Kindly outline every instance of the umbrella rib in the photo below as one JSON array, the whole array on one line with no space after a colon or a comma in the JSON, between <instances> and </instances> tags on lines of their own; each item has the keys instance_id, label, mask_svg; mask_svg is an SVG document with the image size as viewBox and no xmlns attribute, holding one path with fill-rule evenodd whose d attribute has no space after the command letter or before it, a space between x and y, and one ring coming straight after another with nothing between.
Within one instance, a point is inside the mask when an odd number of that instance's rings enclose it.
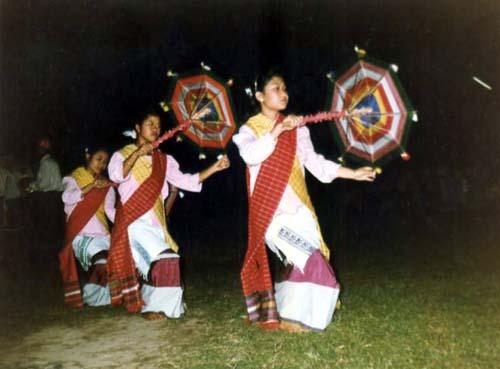
<instances>
[{"instance_id":1,"label":"umbrella rib","mask_svg":"<svg viewBox=\"0 0 500 369\"><path fill-rule=\"evenodd\" d=\"M218 98L218 97L224 90L225 89L221 89L215 94L216 95L212 98L200 109L197 111L202 111L210 105L214 100ZM218 138L220 144L222 141L222 137L221 133L218 133ZM208 87L207 90L208 92ZM203 122L202 124L204 124Z\"/></svg>"},{"instance_id":2,"label":"umbrella rib","mask_svg":"<svg viewBox=\"0 0 500 369\"><path fill-rule=\"evenodd\" d=\"M388 136L395 142L399 145L400 145L399 141L391 134L391 132L381 127L378 127L373 125L369 128L372 129L376 131L381 132ZM358 119L360 118L353 118L358 124L362 124L362 122Z\"/></svg>"},{"instance_id":3,"label":"umbrella rib","mask_svg":"<svg viewBox=\"0 0 500 369\"><path fill-rule=\"evenodd\" d=\"M345 106L345 101L347 97L348 94L349 96L349 98L353 98L355 96L349 92L350 91L343 87L342 86L342 85L337 82L339 81L335 81L335 86L337 86L339 88L344 92L344 96L341 95L343 106ZM361 65L361 63L359 69L355 74L355 80L353 86L354 87L357 85L358 81L358 73L362 70Z\"/></svg>"},{"instance_id":4,"label":"umbrella rib","mask_svg":"<svg viewBox=\"0 0 500 369\"><path fill-rule=\"evenodd\" d=\"M356 141L361 135L364 139L365 138L367 137L360 131L357 135L351 132L353 132L353 131L349 123L353 122L348 118L347 117L348 125L347 123L348 133L350 129L351 134ZM373 155L372 151L367 144L359 141L357 142L360 142L364 149L369 153L372 160L371 160L373 163ZM351 142L347 148L346 148L345 152L349 152L349 150L354 146Z\"/></svg>"},{"instance_id":5,"label":"umbrella rib","mask_svg":"<svg viewBox=\"0 0 500 369\"><path fill-rule=\"evenodd\" d=\"M191 112L189 113L188 111L188 120L192 120L191 119L193 115L197 110L198 105L199 105L202 100L202 97L197 96L197 100L195 101L195 105ZM195 135L199 140L198 145L201 146L200 131L194 124L191 124L189 129L193 129ZM204 87L202 87L202 91L200 95L203 96L206 94L205 90L208 90ZM186 88L189 93L189 90L186 86Z\"/></svg>"},{"instance_id":6,"label":"umbrella rib","mask_svg":"<svg viewBox=\"0 0 500 369\"><path fill-rule=\"evenodd\" d=\"M221 113L223 120L218 120L204 121L203 118L199 119L192 119L194 115L206 109L221 95L228 92L224 87L218 88L212 98L209 94L212 90L207 86L211 78L203 73L192 85L198 84L199 93L195 95L194 105L190 112L187 108L188 107L184 101L180 100L177 104L185 106L188 120L192 120L193 124L189 128L194 135L193 139L196 139L199 146L203 147L202 142L205 134L211 134L210 140L221 144L223 141L223 133L224 129L217 129L217 127L231 127L231 124L223 109ZM185 95L189 94L190 88L182 83L181 88ZM205 104L204 99L208 99Z\"/></svg>"},{"instance_id":7,"label":"umbrella rib","mask_svg":"<svg viewBox=\"0 0 500 369\"><path fill-rule=\"evenodd\" d=\"M359 64L360 64L359 70L356 73L355 77L355 81L353 85L353 90L352 98L354 99L357 94L358 84L359 81L358 76L363 73L363 77L366 77L365 70L364 70L362 62L360 60ZM362 98L357 100L355 104L351 103L353 102L351 101L350 107L355 106L365 95Z\"/></svg>"},{"instance_id":8,"label":"umbrella rib","mask_svg":"<svg viewBox=\"0 0 500 369\"><path fill-rule=\"evenodd\" d=\"M354 102L356 103L351 104L350 109L354 108L363 98L367 96L372 95L382 82L383 80L389 73L387 70L384 70L384 74L382 76L377 82L369 91L356 101Z\"/></svg>"},{"instance_id":9,"label":"umbrella rib","mask_svg":"<svg viewBox=\"0 0 500 369\"><path fill-rule=\"evenodd\" d=\"M335 87L342 90L344 94L344 96L342 96L343 95L339 93L340 98L341 96L342 101L342 106L344 107L345 105L346 95L349 95L351 97L353 96L341 85L336 81L335 83ZM332 110L333 112L333 108L332 106Z\"/></svg>"},{"instance_id":10,"label":"umbrella rib","mask_svg":"<svg viewBox=\"0 0 500 369\"><path fill-rule=\"evenodd\" d=\"M386 116L391 117L398 116L404 114L408 114L405 112L401 112L387 113L383 113L375 112L373 113L354 114L346 114L350 117L353 117L359 115L366 117L381 117Z\"/></svg>"},{"instance_id":11,"label":"umbrella rib","mask_svg":"<svg viewBox=\"0 0 500 369\"><path fill-rule=\"evenodd\" d=\"M388 131L387 130L380 127L371 126L373 127L370 127L374 130L378 130L378 131L383 133L385 138L389 140L394 142L399 148L402 148L401 143ZM362 124L359 122L355 120L357 119L354 119L358 124ZM373 155L372 157L372 162L373 160ZM365 137L364 135L363 137Z\"/></svg>"}]
</instances>

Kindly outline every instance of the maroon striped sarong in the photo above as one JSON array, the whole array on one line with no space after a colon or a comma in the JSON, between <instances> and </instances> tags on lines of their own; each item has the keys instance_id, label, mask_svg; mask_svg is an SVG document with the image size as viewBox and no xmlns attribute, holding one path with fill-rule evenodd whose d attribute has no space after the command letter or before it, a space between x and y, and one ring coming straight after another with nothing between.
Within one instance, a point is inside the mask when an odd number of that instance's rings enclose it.
<instances>
[{"instance_id":1,"label":"maroon striped sarong","mask_svg":"<svg viewBox=\"0 0 500 369\"><path fill-rule=\"evenodd\" d=\"M124 205L119 205L116 212L114 225L111 236L111 243L108 260L108 274L111 297L111 301L114 306L123 304L129 312L139 312L144 304L139 289L139 281L136 274L135 263L133 259L128 234L128 226L133 222L152 208L161 192L165 180L167 159L165 155L155 150L152 155L152 173L138 188Z\"/></svg>"},{"instance_id":2,"label":"maroon striped sarong","mask_svg":"<svg viewBox=\"0 0 500 369\"><path fill-rule=\"evenodd\" d=\"M250 195L250 187L249 172L247 168L247 185L249 205L248 234L248 244L243 266L241 272L241 280L247 308L248 318L251 323L261 323L261 327L265 329L276 329L279 325L279 317L274 296L273 286L265 244L265 234L271 222L288 183L296 153L297 137L297 130L283 132L279 137L274 151L271 156L262 163L256 180L254 190ZM281 122L284 118L281 114L276 122Z\"/></svg>"},{"instance_id":3,"label":"maroon striped sarong","mask_svg":"<svg viewBox=\"0 0 500 369\"><path fill-rule=\"evenodd\" d=\"M88 192L83 199L76 205L68 219L66 225L65 240L63 249L59 252L60 269L63 281L65 302L68 306L79 308L83 307L83 302L72 243L79 233L95 214L104 201L109 189L110 188L106 187L101 189L95 188Z\"/></svg>"}]
</instances>

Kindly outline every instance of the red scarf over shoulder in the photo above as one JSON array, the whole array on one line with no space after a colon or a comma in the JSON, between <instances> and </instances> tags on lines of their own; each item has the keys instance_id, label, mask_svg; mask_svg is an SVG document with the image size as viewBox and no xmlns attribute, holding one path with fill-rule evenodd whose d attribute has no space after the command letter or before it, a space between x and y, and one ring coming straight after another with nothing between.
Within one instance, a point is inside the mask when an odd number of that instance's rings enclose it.
<instances>
[{"instance_id":1,"label":"red scarf over shoulder","mask_svg":"<svg viewBox=\"0 0 500 369\"><path fill-rule=\"evenodd\" d=\"M76 264L72 243L79 233L95 214L104 201L109 189L110 188L94 188L86 194L82 201L76 205L68 219L66 225L65 240L63 249L59 252L60 269L63 281L65 302L70 307L81 308L83 304Z\"/></svg>"},{"instance_id":2,"label":"red scarf over shoulder","mask_svg":"<svg viewBox=\"0 0 500 369\"><path fill-rule=\"evenodd\" d=\"M115 221L111 236L111 244L108 259L108 274L111 297L112 304L116 306L123 303L129 312L139 312L144 304L139 289L139 282L136 273L135 263L133 259L128 234L128 226L133 222L152 208L161 192L165 180L167 159L162 153L155 151L152 155L152 173L138 188L128 200L125 204L118 206L115 217Z\"/></svg>"},{"instance_id":3,"label":"red scarf over shoulder","mask_svg":"<svg viewBox=\"0 0 500 369\"><path fill-rule=\"evenodd\" d=\"M248 245L243 267L241 271L241 278L250 322L254 323L258 322L265 323L266 328L273 329L277 327L279 319L274 298L273 287L265 243L265 234L270 224L287 186L296 154L297 136L297 130L283 132L279 137L274 152L261 165L252 194L250 196L250 188L249 173L247 168L247 182L249 205L248 236ZM284 118L281 114L276 122L281 122Z\"/></svg>"}]
</instances>

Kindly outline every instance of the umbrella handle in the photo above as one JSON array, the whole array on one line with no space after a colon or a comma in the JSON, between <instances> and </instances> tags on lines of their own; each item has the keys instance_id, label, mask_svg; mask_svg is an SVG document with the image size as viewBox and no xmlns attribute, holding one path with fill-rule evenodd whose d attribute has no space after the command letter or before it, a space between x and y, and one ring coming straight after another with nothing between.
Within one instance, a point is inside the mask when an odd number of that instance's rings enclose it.
<instances>
[{"instance_id":1,"label":"umbrella handle","mask_svg":"<svg viewBox=\"0 0 500 369\"><path fill-rule=\"evenodd\" d=\"M208 108L206 108L201 111L195 114L189 119L185 121L178 126L168 131L167 131L155 141L152 144L154 148L157 148L160 144L174 136L177 132L182 131L186 129L191 125L193 120L197 120L201 119L210 113L212 111Z\"/></svg>"},{"instance_id":2,"label":"umbrella handle","mask_svg":"<svg viewBox=\"0 0 500 369\"><path fill-rule=\"evenodd\" d=\"M334 112L336 111L326 112L321 112L314 114L304 116L302 121L302 125L313 123L317 123L325 121L329 121L343 118L347 116L354 115L363 115L371 113L373 111L369 108L364 108L354 112L342 111Z\"/></svg>"},{"instance_id":3,"label":"umbrella handle","mask_svg":"<svg viewBox=\"0 0 500 369\"><path fill-rule=\"evenodd\" d=\"M153 147L156 148L162 143L167 140L174 136L177 132L182 131L188 128L191 124L191 120L186 120L180 125L172 129L167 131L155 141L152 144Z\"/></svg>"},{"instance_id":4,"label":"umbrella handle","mask_svg":"<svg viewBox=\"0 0 500 369\"><path fill-rule=\"evenodd\" d=\"M311 123L317 123L342 118L347 115L347 111L343 111L339 112L321 112L314 114L306 115L303 117L302 124L303 125Z\"/></svg>"}]
</instances>

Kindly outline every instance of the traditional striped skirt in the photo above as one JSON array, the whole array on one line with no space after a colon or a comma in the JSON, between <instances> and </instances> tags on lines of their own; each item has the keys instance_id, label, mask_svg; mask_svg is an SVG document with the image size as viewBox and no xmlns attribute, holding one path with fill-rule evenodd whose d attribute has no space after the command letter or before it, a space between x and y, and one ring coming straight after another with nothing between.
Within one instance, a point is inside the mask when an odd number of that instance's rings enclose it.
<instances>
[{"instance_id":1,"label":"traditional striped skirt","mask_svg":"<svg viewBox=\"0 0 500 369\"><path fill-rule=\"evenodd\" d=\"M106 268L107 260L107 255L110 245L110 236L99 237L77 236L73 241L72 245L75 256L84 272L84 274L81 279L83 297L83 302L90 306L100 306L110 304L110 292L108 286L108 281Z\"/></svg>"},{"instance_id":2,"label":"traditional striped skirt","mask_svg":"<svg viewBox=\"0 0 500 369\"><path fill-rule=\"evenodd\" d=\"M266 233L266 244L288 267L280 279L275 282L275 296L280 319L309 330L322 331L329 325L332 320L340 288L330 264L324 258L319 251L320 237L315 221L310 211L305 207L300 207L296 214L281 213L275 216Z\"/></svg>"},{"instance_id":3,"label":"traditional striped skirt","mask_svg":"<svg viewBox=\"0 0 500 369\"><path fill-rule=\"evenodd\" d=\"M164 314L169 318L178 318L184 313L183 298L183 290L181 286L179 255L171 251L171 247L166 241L162 228L151 225L141 220L138 220L130 225L128 229L129 238L132 249L132 253L136 267L142 278L142 284L141 291L143 300L145 304L142 309L141 313L156 312L160 312Z\"/></svg>"}]
</instances>

